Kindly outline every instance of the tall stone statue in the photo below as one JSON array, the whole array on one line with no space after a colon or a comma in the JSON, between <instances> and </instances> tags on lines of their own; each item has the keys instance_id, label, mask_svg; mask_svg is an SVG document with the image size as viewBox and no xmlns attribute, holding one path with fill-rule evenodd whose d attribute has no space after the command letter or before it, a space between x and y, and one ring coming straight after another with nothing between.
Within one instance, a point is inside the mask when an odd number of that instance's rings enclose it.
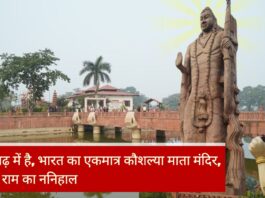
<instances>
[{"instance_id":1,"label":"tall stone statue","mask_svg":"<svg viewBox=\"0 0 265 198\"><path fill-rule=\"evenodd\" d=\"M183 62L182 54L178 53L176 61L176 66L182 73L180 104L180 111L181 129L183 142L226 142L226 144L230 159L227 168L227 175L226 179L227 191L230 194L239 194L243 192L245 183L244 176L244 157L241 140L242 134L242 126L238 119L239 113L237 107L238 104L237 95L239 91L237 87L236 68L236 54L238 46L237 37L237 30L236 21L231 14L230 0L227 0L227 6L225 24L224 29L218 26L216 17L210 8L206 7L201 13L200 19L202 32L196 40L188 46L186 54Z\"/></svg>"}]
</instances>

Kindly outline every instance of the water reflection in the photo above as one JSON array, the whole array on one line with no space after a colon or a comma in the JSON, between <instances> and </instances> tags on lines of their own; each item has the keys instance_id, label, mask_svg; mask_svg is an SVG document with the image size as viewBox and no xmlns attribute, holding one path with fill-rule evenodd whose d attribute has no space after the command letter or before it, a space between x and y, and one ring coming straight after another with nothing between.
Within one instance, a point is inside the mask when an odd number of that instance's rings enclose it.
<instances>
[{"instance_id":1,"label":"water reflection","mask_svg":"<svg viewBox=\"0 0 265 198\"><path fill-rule=\"evenodd\" d=\"M84 196L88 198L103 198L105 193L105 195L110 194L111 193L106 193L92 192L87 192L83 194L85 195Z\"/></svg>"},{"instance_id":2,"label":"water reflection","mask_svg":"<svg viewBox=\"0 0 265 198\"><path fill-rule=\"evenodd\" d=\"M0 193L0 197L3 198L56 198L50 193Z\"/></svg>"}]
</instances>

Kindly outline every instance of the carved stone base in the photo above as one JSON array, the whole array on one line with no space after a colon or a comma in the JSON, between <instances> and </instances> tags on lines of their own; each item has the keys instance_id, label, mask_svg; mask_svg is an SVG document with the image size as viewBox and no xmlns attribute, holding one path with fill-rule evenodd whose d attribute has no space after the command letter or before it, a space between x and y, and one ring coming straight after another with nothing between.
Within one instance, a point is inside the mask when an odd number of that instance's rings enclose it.
<instances>
[{"instance_id":1,"label":"carved stone base","mask_svg":"<svg viewBox=\"0 0 265 198\"><path fill-rule=\"evenodd\" d=\"M141 131L138 129L132 129L131 133L132 135L132 140L140 140L141 138Z\"/></svg>"},{"instance_id":2,"label":"carved stone base","mask_svg":"<svg viewBox=\"0 0 265 198\"><path fill-rule=\"evenodd\" d=\"M100 132L100 127L98 126L93 126L93 134L99 134Z\"/></svg>"},{"instance_id":3,"label":"carved stone base","mask_svg":"<svg viewBox=\"0 0 265 198\"><path fill-rule=\"evenodd\" d=\"M93 136L93 141L96 142L100 142L100 133L94 133Z\"/></svg>"},{"instance_id":4,"label":"carved stone base","mask_svg":"<svg viewBox=\"0 0 265 198\"><path fill-rule=\"evenodd\" d=\"M78 132L84 132L84 125L80 124L78 124Z\"/></svg>"}]
</instances>

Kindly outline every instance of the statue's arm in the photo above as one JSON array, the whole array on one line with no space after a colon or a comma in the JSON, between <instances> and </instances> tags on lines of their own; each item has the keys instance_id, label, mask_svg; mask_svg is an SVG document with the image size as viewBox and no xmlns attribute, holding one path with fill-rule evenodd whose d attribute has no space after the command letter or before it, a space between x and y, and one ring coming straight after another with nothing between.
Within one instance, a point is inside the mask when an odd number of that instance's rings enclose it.
<instances>
[{"instance_id":1,"label":"statue's arm","mask_svg":"<svg viewBox=\"0 0 265 198\"><path fill-rule=\"evenodd\" d=\"M185 55L184 65L182 64L183 60L182 53L178 53L176 60L176 67L181 71L182 75L181 85L180 98L179 110L180 118L180 130L182 138L183 138L183 134L184 118L184 114L186 106L187 101L189 96L190 90L190 84L191 84L190 80L191 78L190 73L191 61L190 48L189 46Z\"/></svg>"},{"instance_id":2,"label":"statue's arm","mask_svg":"<svg viewBox=\"0 0 265 198\"><path fill-rule=\"evenodd\" d=\"M181 87L180 100L180 112L184 111L186 104L187 99L189 95L190 87L190 67L191 57L190 52L190 48L189 46L185 55L184 66L183 63L183 58L181 53L178 53L176 60L176 66L182 73Z\"/></svg>"},{"instance_id":3,"label":"statue's arm","mask_svg":"<svg viewBox=\"0 0 265 198\"><path fill-rule=\"evenodd\" d=\"M183 63L183 57L181 52L180 51L177 55L176 62L175 61L176 66L183 74L187 74L188 75L190 71L190 46L189 46L185 55L184 66Z\"/></svg>"},{"instance_id":4,"label":"statue's arm","mask_svg":"<svg viewBox=\"0 0 265 198\"><path fill-rule=\"evenodd\" d=\"M181 87L181 95L180 93L181 105L182 107L185 106L186 101L189 95L190 90L191 78L191 73L190 75L191 67L191 55L190 51L191 47L189 46L186 52L185 56L184 65L183 64L183 57L181 52L180 51L177 55L176 62L176 67L180 70L182 74Z\"/></svg>"},{"instance_id":5,"label":"statue's arm","mask_svg":"<svg viewBox=\"0 0 265 198\"><path fill-rule=\"evenodd\" d=\"M236 92L238 92L236 84L236 65L235 58L237 49L237 45L232 42L230 38L224 36L221 42L221 47L223 55L224 67L224 117L227 121L230 115L235 113L237 108L236 107L236 103L235 98L238 93Z\"/></svg>"}]
</instances>

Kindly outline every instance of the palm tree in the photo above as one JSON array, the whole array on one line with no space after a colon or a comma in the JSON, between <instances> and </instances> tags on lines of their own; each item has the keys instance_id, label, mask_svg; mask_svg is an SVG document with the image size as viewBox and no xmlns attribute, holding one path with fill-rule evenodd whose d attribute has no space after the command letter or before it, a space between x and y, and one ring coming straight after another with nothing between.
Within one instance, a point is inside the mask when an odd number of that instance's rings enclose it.
<instances>
[{"instance_id":1,"label":"palm tree","mask_svg":"<svg viewBox=\"0 0 265 198\"><path fill-rule=\"evenodd\" d=\"M96 88L95 93L95 98L97 97L97 93L99 89L100 83L101 82L111 82L110 78L108 74L109 73L111 73L111 65L108 63L102 62L103 58L101 55L100 58L99 56L95 62L95 63L88 61L84 61L82 70L80 71L80 75L82 75L85 73L87 73L83 81L83 86L91 85L90 84L93 78L93 83Z\"/></svg>"}]
</instances>

